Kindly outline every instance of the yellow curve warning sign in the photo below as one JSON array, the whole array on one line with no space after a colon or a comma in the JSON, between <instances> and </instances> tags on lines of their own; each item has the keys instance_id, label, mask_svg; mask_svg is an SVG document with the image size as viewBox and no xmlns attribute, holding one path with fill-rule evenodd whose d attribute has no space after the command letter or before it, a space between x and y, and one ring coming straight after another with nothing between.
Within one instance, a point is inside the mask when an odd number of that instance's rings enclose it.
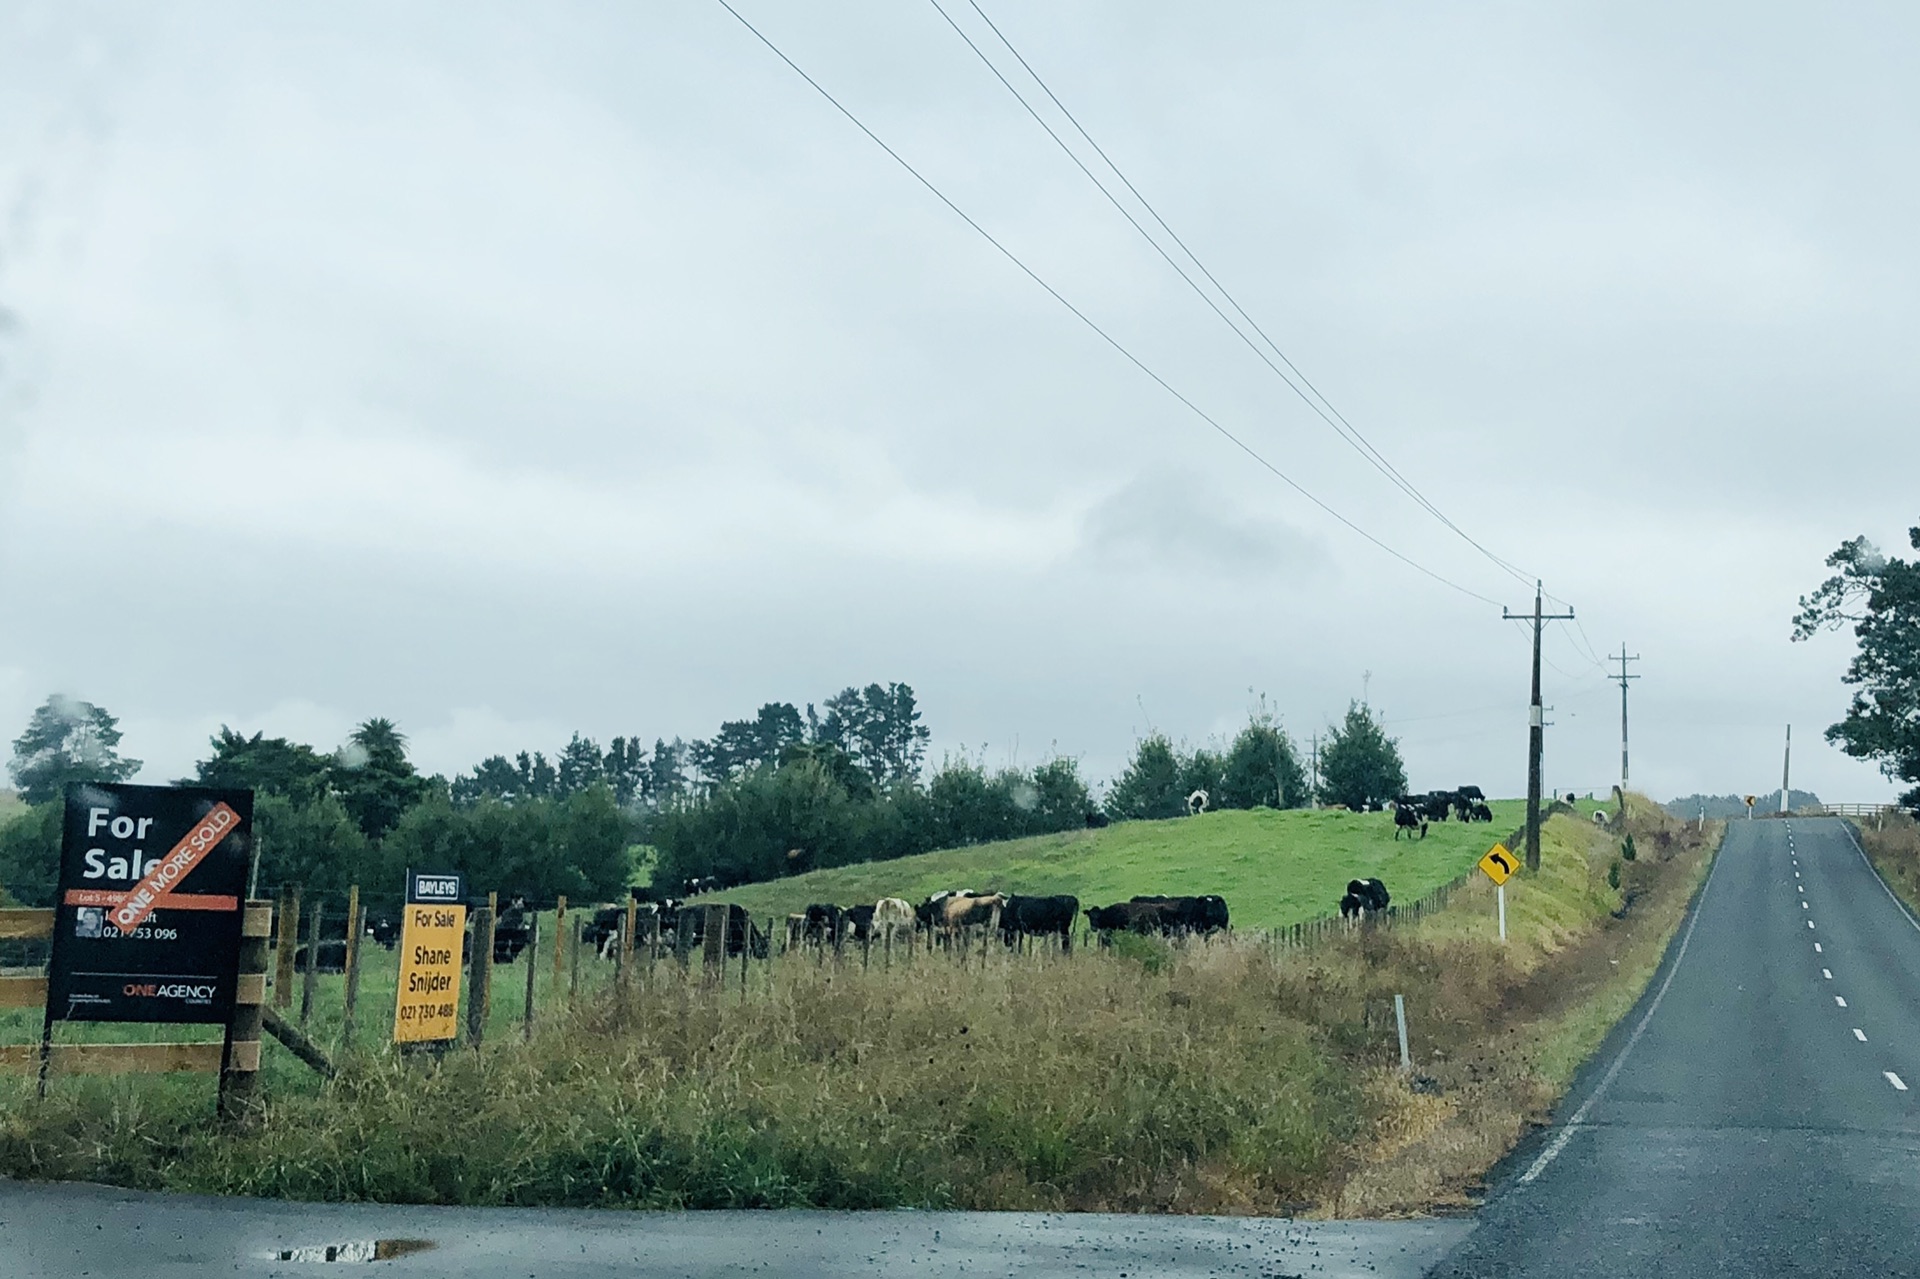
<instances>
[{"instance_id":1,"label":"yellow curve warning sign","mask_svg":"<svg viewBox=\"0 0 1920 1279\"><path fill-rule=\"evenodd\" d=\"M457 1037L462 948L467 912L459 875L433 875L410 872L400 948L401 953L393 1032L394 1043L450 1041Z\"/></svg>"},{"instance_id":2,"label":"yellow curve warning sign","mask_svg":"<svg viewBox=\"0 0 1920 1279\"><path fill-rule=\"evenodd\" d=\"M1519 865L1514 855L1502 843L1497 843L1479 860L1478 867L1495 885L1502 885L1518 871Z\"/></svg>"}]
</instances>

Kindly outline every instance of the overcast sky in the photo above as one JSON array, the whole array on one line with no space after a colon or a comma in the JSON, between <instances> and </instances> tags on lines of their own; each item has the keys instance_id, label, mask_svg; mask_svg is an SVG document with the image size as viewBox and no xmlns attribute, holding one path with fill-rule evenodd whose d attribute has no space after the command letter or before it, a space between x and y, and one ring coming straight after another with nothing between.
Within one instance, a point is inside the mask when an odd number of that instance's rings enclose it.
<instances>
[{"instance_id":1,"label":"overcast sky","mask_svg":"<svg viewBox=\"0 0 1920 1279\"><path fill-rule=\"evenodd\" d=\"M1528 639L1497 607L1429 579L1360 538L1236 449L1019 272L711 0L596 6L90 6L65 2L0 9L0 726L6 738L56 689L109 707L152 782L181 776L220 723L333 745L368 715L396 718L431 771L587 734L697 737L769 700L818 701L851 682L911 682L941 750L1031 763L1057 749L1104 780L1150 728L1194 744L1231 733L1263 693L1302 743L1365 691L1402 740L1413 785L1524 790ZM1655 795L1777 787L1784 725L1795 726L1794 781L1833 801L1889 798L1893 787L1819 738L1843 709L1848 636L1790 645L1789 616L1840 539L1864 532L1891 551L1920 518L1920 236L1911 6L980 3L1180 236L1351 422L1452 521L1578 610L1547 635L1548 785L1585 790L1617 779L1619 693L1588 650L1634 651L1634 781ZM1023 111L928 2L735 0L742 13L988 231L1173 386L1341 515L1438 575L1519 611L1531 593L1370 470L1210 313ZM971 34L992 39L966 0L941 0Z\"/></svg>"}]
</instances>

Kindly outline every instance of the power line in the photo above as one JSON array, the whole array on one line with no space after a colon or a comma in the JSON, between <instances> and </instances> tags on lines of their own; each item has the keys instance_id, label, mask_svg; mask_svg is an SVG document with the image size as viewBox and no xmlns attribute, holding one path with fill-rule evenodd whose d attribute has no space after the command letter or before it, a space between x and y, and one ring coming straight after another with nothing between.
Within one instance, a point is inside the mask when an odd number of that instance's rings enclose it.
<instances>
[{"instance_id":1,"label":"power line","mask_svg":"<svg viewBox=\"0 0 1920 1279\"><path fill-rule=\"evenodd\" d=\"M1090 169L937 0L929 0L933 7L1047 134L1216 315L1322 420L1365 460L1427 512L1497 566L1526 585L1535 579L1466 533L1415 486L1335 407L1250 315L1152 205L975 0L967 2L1009 52L1143 208L1237 314L1287 368L1284 372L1222 309Z\"/></svg>"},{"instance_id":2,"label":"power line","mask_svg":"<svg viewBox=\"0 0 1920 1279\"><path fill-rule=\"evenodd\" d=\"M1308 501L1352 531L1396 559L1437 582L1474 599L1495 606L1498 602L1434 571L1394 549L1314 495L1182 393L1059 292L899 154L738 11L728 0L715 0L729 14L894 161L1005 258L1129 362L1229 442Z\"/></svg>"}]
</instances>

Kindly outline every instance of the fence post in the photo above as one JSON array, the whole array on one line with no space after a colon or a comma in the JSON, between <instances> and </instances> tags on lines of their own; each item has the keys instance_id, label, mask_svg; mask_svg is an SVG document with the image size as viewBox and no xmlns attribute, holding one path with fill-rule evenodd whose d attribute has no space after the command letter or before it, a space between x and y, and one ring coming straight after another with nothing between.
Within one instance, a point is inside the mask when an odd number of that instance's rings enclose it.
<instances>
[{"instance_id":1,"label":"fence post","mask_svg":"<svg viewBox=\"0 0 1920 1279\"><path fill-rule=\"evenodd\" d=\"M538 910L529 910L529 930L526 950L525 995L523 1030L523 1039L530 1040L535 1017L535 993L539 936Z\"/></svg>"},{"instance_id":2,"label":"fence post","mask_svg":"<svg viewBox=\"0 0 1920 1279\"><path fill-rule=\"evenodd\" d=\"M568 999L570 1004L577 1002L579 983L579 960L582 943L582 930L586 921L578 921L571 935L568 980Z\"/></svg>"},{"instance_id":3,"label":"fence post","mask_svg":"<svg viewBox=\"0 0 1920 1279\"><path fill-rule=\"evenodd\" d=\"M560 992L564 971L564 955L567 948L566 944L567 932L564 926L568 901L566 895L562 894L557 896L553 964L554 972L552 985L554 994L557 998Z\"/></svg>"},{"instance_id":4,"label":"fence post","mask_svg":"<svg viewBox=\"0 0 1920 1279\"><path fill-rule=\"evenodd\" d=\"M361 938L364 932L364 919L359 887L356 883L349 888L346 944L343 959L344 977L342 1045L350 1047L359 985L359 963Z\"/></svg>"},{"instance_id":5,"label":"fence post","mask_svg":"<svg viewBox=\"0 0 1920 1279\"><path fill-rule=\"evenodd\" d=\"M677 919L674 947L676 961L684 974L689 965L689 958L692 949L695 917L691 910L682 907Z\"/></svg>"},{"instance_id":6,"label":"fence post","mask_svg":"<svg viewBox=\"0 0 1920 1279\"><path fill-rule=\"evenodd\" d=\"M709 905L704 908L703 931L703 986L717 986L723 977L729 919L729 909L724 905Z\"/></svg>"},{"instance_id":7,"label":"fence post","mask_svg":"<svg viewBox=\"0 0 1920 1279\"><path fill-rule=\"evenodd\" d=\"M323 906L321 900L316 900L312 906L307 933L306 961L302 977L302 990L299 1017L300 1025L305 1026L309 1020L314 999L317 978L318 954Z\"/></svg>"},{"instance_id":8,"label":"fence post","mask_svg":"<svg viewBox=\"0 0 1920 1279\"><path fill-rule=\"evenodd\" d=\"M625 922L620 941L620 949L622 961L616 968L616 979L623 986L631 981L631 971L635 942L635 935L637 915L637 903L630 891L624 918Z\"/></svg>"},{"instance_id":9,"label":"fence post","mask_svg":"<svg viewBox=\"0 0 1920 1279\"><path fill-rule=\"evenodd\" d=\"M275 913L274 1004L281 1008L290 1008L292 1003L293 965L300 912L300 890L298 885L283 886L278 909Z\"/></svg>"},{"instance_id":10,"label":"fence post","mask_svg":"<svg viewBox=\"0 0 1920 1279\"><path fill-rule=\"evenodd\" d=\"M223 1122L243 1121L252 1111L259 1066L269 942L274 930L274 909L271 901L248 900L243 907L241 940L237 970L234 1007L228 1023L218 1088L218 1113Z\"/></svg>"},{"instance_id":11,"label":"fence post","mask_svg":"<svg viewBox=\"0 0 1920 1279\"><path fill-rule=\"evenodd\" d=\"M1400 1058L1400 1068L1403 1073L1410 1072L1411 1066L1404 998L1402 994L1394 994L1394 1005L1398 1036L1398 1043Z\"/></svg>"},{"instance_id":12,"label":"fence post","mask_svg":"<svg viewBox=\"0 0 1920 1279\"><path fill-rule=\"evenodd\" d=\"M492 967L492 917L493 905L475 908L472 919L469 958L469 983L467 1013L467 1040L473 1047L479 1047L483 1041L486 1022L486 1012L489 1005Z\"/></svg>"},{"instance_id":13,"label":"fence post","mask_svg":"<svg viewBox=\"0 0 1920 1279\"><path fill-rule=\"evenodd\" d=\"M485 943L488 956L489 974L483 1002L482 1016L490 1019L491 1007L491 974L492 956L498 912L497 891L490 891L488 895L485 937Z\"/></svg>"}]
</instances>

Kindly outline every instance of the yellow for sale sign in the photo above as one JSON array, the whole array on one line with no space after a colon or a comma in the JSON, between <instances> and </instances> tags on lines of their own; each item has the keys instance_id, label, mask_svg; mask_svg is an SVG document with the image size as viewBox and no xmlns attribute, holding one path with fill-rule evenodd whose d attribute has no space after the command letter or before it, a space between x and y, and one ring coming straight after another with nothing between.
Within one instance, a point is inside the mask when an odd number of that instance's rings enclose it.
<instances>
[{"instance_id":1,"label":"yellow for sale sign","mask_svg":"<svg viewBox=\"0 0 1920 1279\"><path fill-rule=\"evenodd\" d=\"M394 1043L450 1041L457 1037L460 994L462 946L467 916L460 876L410 873L400 946L401 954L393 1033Z\"/></svg>"}]
</instances>

